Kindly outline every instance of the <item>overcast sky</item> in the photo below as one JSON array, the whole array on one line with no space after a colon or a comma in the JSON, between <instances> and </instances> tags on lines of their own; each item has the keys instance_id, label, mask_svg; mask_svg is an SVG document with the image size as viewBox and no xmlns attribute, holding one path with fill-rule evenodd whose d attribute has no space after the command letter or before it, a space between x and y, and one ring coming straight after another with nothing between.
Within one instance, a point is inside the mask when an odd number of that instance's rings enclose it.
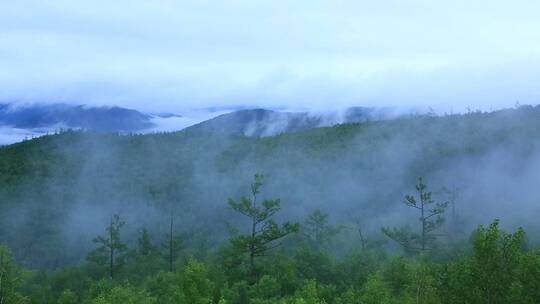
<instances>
[{"instance_id":1,"label":"overcast sky","mask_svg":"<svg viewBox=\"0 0 540 304\"><path fill-rule=\"evenodd\" d=\"M416 105L462 109L467 106L484 109L512 106L516 103L537 105L540 96L540 1L455 0L449 1L415 0L339 1L291 0L183 1L147 0L84 1L4 0L0 2L0 101L85 103L98 105L111 104L151 111L180 111L188 109L237 105L298 108L344 107L351 105L384 106L409 106Z\"/></svg>"}]
</instances>

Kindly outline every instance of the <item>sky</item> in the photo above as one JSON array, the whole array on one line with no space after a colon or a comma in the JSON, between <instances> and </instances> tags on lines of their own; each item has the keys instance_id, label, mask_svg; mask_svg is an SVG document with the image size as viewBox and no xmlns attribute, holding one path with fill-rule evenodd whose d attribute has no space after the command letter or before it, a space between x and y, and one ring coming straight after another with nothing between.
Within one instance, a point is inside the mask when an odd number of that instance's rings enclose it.
<instances>
[{"instance_id":1,"label":"sky","mask_svg":"<svg viewBox=\"0 0 540 304\"><path fill-rule=\"evenodd\" d=\"M0 102L58 102L95 105L117 105L147 111L181 111L238 106L308 109L322 109L352 106L422 106L449 111L461 111L467 107L486 110L523 104L537 104L540 99L540 0L488 1L379 0L375 1L258 0L214 1L119 0L109 1L0 0Z\"/></svg>"}]
</instances>

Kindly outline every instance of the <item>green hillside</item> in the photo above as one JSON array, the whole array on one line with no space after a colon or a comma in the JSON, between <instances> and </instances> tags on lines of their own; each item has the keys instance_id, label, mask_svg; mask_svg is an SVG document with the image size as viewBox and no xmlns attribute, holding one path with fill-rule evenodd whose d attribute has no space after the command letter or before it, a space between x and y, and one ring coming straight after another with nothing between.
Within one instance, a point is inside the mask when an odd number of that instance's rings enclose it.
<instances>
[{"instance_id":1,"label":"green hillside","mask_svg":"<svg viewBox=\"0 0 540 304\"><path fill-rule=\"evenodd\" d=\"M16 261L27 269L48 271L78 266L62 270L61 275L84 276L97 282L104 275L99 268L87 261L87 254L97 247L91 240L102 233L115 213L126 223L122 228L122 239L129 248L140 248L142 228L151 238L157 253L167 242L167 234L173 230L181 245L174 260L185 273L207 271L214 288L209 298L229 300L239 297L244 283L254 288L254 277L241 281L246 266L239 260L225 258L230 237L247 232L244 217L226 202L248 194L254 173L262 173L266 177L260 198L281 198L281 210L275 214L275 221L301 222L300 231L283 244L280 255L308 254L297 261L281 256L282 263L308 263L302 271L322 272L287 281L281 265L266 264L257 277L261 290L249 289L254 294L265 288L278 288L283 296L316 293L328 303L383 303L365 300L361 302L331 301L329 294L339 294L342 300L350 290L352 297L362 290L394 294L385 284L399 284L387 278L388 267L406 267L413 277L416 272L429 271L431 281L439 274L419 260L387 262L370 255L356 256L366 237L381 256L407 254L416 255L381 233L381 227L418 227L416 211L403 204L403 195L415 193L417 178L422 177L437 202L451 200L437 240L437 260L455 257L456 246L466 253L473 249L466 243L475 228L499 218L504 228L513 230L522 225L529 233L529 246L537 244L540 190L537 186L540 163L540 107L525 107L511 110L439 116L419 115L392 120L340 125L262 138L246 137L193 127L173 134L126 135L73 131L67 131L0 148L0 239L13 253ZM338 227L330 246L307 252L299 244L306 244L305 220L315 209L328 216L327 225ZM134 250L130 256L134 264L127 264L119 273L120 277L134 285L122 285L124 289L140 284L159 269L167 269L167 259L156 255L142 263ZM347 276L340 267L361 267L355 275L365 274L354 289L352 283L332 276ZM330 267L326 275L308 261L312 258ZM74 288L98 288L91 281ZM51 297L59 296L58 286L52 286ZM215 287L228 281L228 291ZM254 303L323 303L319 302L263 302ZM483 233L500 233L493 227ZM208 263L201 265L190 257Z\"/></svg>"},{"instance_id":2,"label":"green hillside","mask_svg":"<svg viewBox=\"0 0 540 304\"><path fill-rule=\"evenodd\" d=\"M211 219L215 225L204 229L221 231L227 198L241 193L255 172L261 172L268 176L268 191L286 202L285 207L289 216L294 218L316 208L331 211L337 217L353 214L360 217L384 214L393 211L418 176L425 176L433 187L458 187L482 204L492 195L474 194L476 179L468 179L471 172L481 173L504 165L501 176L516 174L536 157L540 134L540 108L524 107L517 110L509 110L485 114L479 113L438 117L419 116L390 121L340 125L264 138L241 137L194 129L173 133L131 136L69 131L0 148L0 180L4 186L1 191L3 226L27 228L28 243L37 246L36 240L49 243L47 238L57 235L51 231L71 224L70 215L74 207L92 209L88 224L100 223L123 206L129 206L125 216L136 218L151 209L157 214L171 204L175 204L187 227L191 220ZM1 233L16 253L27 252L18 232L4 227ZM515 201L527 199L534 193L513 193ZM35 250L40 262L28 258L32 265L42 265L42 254ZM504 157L506 164L496 161L489 163L489 157ZM492 214L500 218L506 214Z\"/></svg>"}]
</instances>

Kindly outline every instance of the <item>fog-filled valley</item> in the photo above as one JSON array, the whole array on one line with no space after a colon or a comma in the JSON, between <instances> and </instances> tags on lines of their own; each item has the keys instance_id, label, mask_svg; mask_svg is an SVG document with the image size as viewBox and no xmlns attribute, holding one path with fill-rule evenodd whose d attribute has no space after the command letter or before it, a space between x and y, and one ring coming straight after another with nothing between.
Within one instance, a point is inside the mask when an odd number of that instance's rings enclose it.
<instances>
[{"instance_id":1,"label":"fog-filled valley","mask_svg":"<svg viewBox=\"0 0 540 304\"><path fill-rule=\"evenodd\" d=\"M0 2L0 304L540 304L540 28L540 1L471 1L379 0L306 1L94 0L62 1L22 0Z\"/></svg>"},{"instance_id":2,"label":"fog-filled valley","mask_svg":"<svg viewBox=\"0 0 540 304\"><path fill-rule=\"evenodd\" d=\"M11 251L19 268L18 301L37 303L116 303L133 296L133 303L406 303L475 303L485 296L472 281L481 276L502 276L511 263L518 269L528 260L532 277L540 267L536 249L540 244L540 191L537 186L540 169L540 106L523 106L505 110L446 115L422 114L303 130L256 138L224 128L191 127L178 132L138 135L68 130L0 148L0 238ZM520 275L505 277L491 284L521 284L518 291L502 289L491 303L505 303L513 297L526 300L514 303L535 303L536 297ZM526 240L519 233L507 235L497 229L516 231L520 226L527 232L527 248L516 261L508 258ZM486 270L472 260L480 254L487 254L496 266ZM458 282L472 289L452 298L445 295L456 293ZM179 291L156 290L161 283ZM262 204L255 212L256 202L250 199L257 196ZM251 256L249 250L260 247L261 251ZM426 203L419 221L418 209ZM276 208L270 200L280 198ZM535 276L528 284L538 284Z\"/></svg>"}]
</instances>

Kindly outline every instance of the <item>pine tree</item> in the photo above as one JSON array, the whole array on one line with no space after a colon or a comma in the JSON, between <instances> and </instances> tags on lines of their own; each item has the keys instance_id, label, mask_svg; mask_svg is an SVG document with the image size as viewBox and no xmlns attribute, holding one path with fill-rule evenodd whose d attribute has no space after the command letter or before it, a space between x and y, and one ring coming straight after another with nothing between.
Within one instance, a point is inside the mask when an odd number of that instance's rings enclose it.
<instances>
[{"instance_id":1,"label":"pine tree","mask_svg":"<svg viewBox=\"0 0 540 304\"><path fill-rule=\"evenodd\" d=\"M420 214L419 220L420 222L420 233L412 233L409 229L404 227L400 228L383 228L382 230L388 237L402 245L406 251L414 251L418 250L423 251L429 250L438 236L435 232L444 222L444 218L442 217L449 203L447 202L438 203L433 200L431 192L427 191L427 186L420 177L416 186L417 193L417 197L410 195L406 195L404 202L406 206L416 209Z\"/></svg>"},{"instance_id":2,"label":"pine tree","mask_svg":"<svg viewBox=\"0 0 540 304\"><path fill-rule=\"evenodd\" d=\"M122 265L125 253L127 250L127 245L121 241L120 234L120 229L124 226L125 222L120 219L119 215L116 214L111 217L110 222L106 230L107 233L103 236L98 236L92 241L98 245L98 246L95 250L89 253L88 260L102 266L108 266L109 274L110 279L114 279L114 275L118 268Z\"/></svg>"},{"instance_id":3,"label":"pine tree","mask_svg":"<svg viewBox=\"0 0 540 304\"><path fill-rule=\"evenodd\" d=\"M331 242L333 237L337 235L341 231L343 227L339 226L333 226L328 223L328 214L325 213L318 209L316 209L309 215L303 226L302 224L302 229L310 244L311 248L318 250L323 249L327 249Z\"/></svg>"},{"instance_id":4,"label":"pine tree","mask_svg":"<svg viewBox=\"0 0 540 304\"><path fill-rule=\"evenodd\" d=\"M171 211L170 217L169 230L165 235L165 241L162 246L165 251L163 255L167 262L168 266L168 270L171 272L175 272L175 262L178 257L178 253L182 248L182 240L180 236L175 235L174 222L174 216Z\"/></svg>"},{"instance_id":5,"label":"pine tree","mask_svg":"<svg viewBox=\"0 0 540 304\"><path fill-rule=\"evenodd\" d=\"M13 261L10 250L7 247L0 245L0 304L9 304L24 303L26 302L24 297L20 295L17 291L21 283L21 281L18 268Z\"/></svg>"},{"instance_id":6,"label":"pine tree","mask_svg":"<svg viewBox=\"0 0 540 304\"><path fill-rule=\"evenodd\" d=\"M140 235L138 239L138 245L137 252L139 255L146 256L150 255L155 249L155 246L152 244L150 235L147 229L143 228L140 232Z\"/></svg>"},{"instance_id":7,"label":"pine tree","mask_svg":"<svg viewBox=\"0 0 540 304\"><path fill-rule=\"evenodd\" d=\"M442 190L443 193L447 195L449 203L450 209L450 214L448 224L447 222L448 228L447 226L448 233L451 238L456 239L464 235L465 231L464 230L464 226L465 222L463 217L461 215L458 208L457 203L461 195L462 190L456 187L450 188L444 188Z\"/></svg>"},{"instance_id":8,"label":"pine tree","mask_svg":"<svg viewBox=\"0 0 540 304\"><path fill-rule=\"evenodd\" d=\"M255 174L254 181L250 187L251 193L251 197L241 197L240 201L236 201L229 199L229 206L234 210L249 218L250 222L249 234L230 237L230 240L234 248L239 252L248 254L249 258L249 265L252 282L255 282L257 277L255 261L258 257L262 256L268 251L281 245L277 241L292 233L297 232L300 224L287 222L280 226L272 218L280 209L280 199L266 199L261 202L258 201L258 196L263 183L264 175Z\"/></svg>"}]
</instances>

